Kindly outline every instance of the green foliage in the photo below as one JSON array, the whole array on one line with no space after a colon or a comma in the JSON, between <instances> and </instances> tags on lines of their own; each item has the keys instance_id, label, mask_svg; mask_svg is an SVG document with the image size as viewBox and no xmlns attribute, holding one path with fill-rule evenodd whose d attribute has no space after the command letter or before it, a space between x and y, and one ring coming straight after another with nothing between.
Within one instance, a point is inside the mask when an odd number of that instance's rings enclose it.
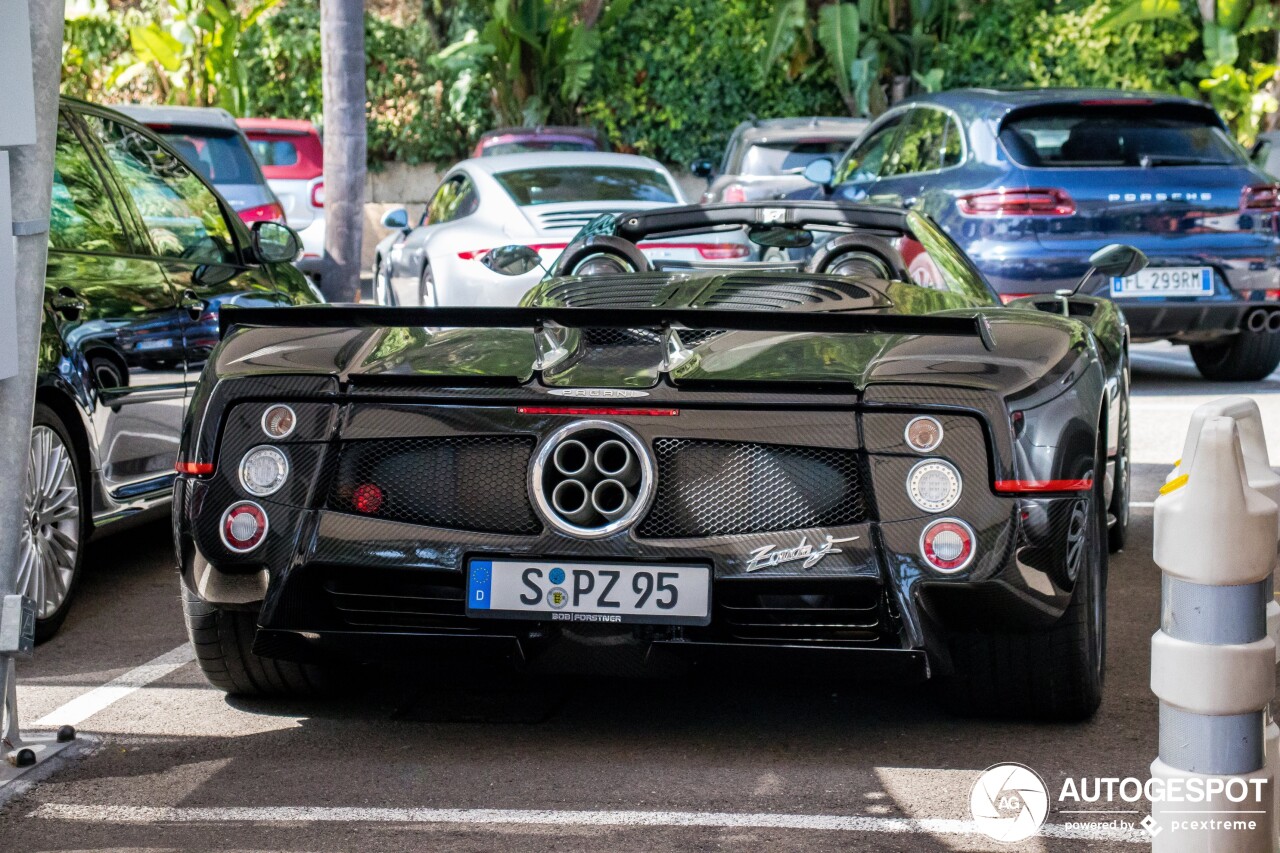
<instances>
[{"instance_id":1,"label":"green foliage","mask_svg":"<svg viewBox=\"0 0 1280 853\"><path fill-rule=\"evenodd\" d=\"M673 162L687 162L698 157L719 157L733 126L754 114L760 117L846 113L827 65L810 67L791 80L785 63L768 61L769 25L775 5L769 0L641 0L609 30L602 29L596 71L583 96L582 118L601 127L617 147Z\"/></svg>"},{"instance_id":2,"label":"green foliage","mask_svg":"<svg viewBox=\"0 0 1280 853\"><path fill-rule=\"evenodd\" d=\"M368 117L368 150L370 163L399 162L405 163L448 162L466 156L473 141L492 122L482 89L475 84L474 71L467 62L457 63L457 52L442 51L428 22L398 26L371 15L366 17ZM322 119L322 83L318 9L308 4L290 3L269 18L269 26L261 28L247 44L249 75L261 83L253 89L250 106L253 115L307 118L319 124Z\"/></svg>"},{"instance_id":3,"label":"green foliage","mask_svg":"<svg viewBox=\"0 0 1280 853\"><path fill-rule=\"evenodd\" d=\"M1083 3L1058 0L989 0L974 4L966 18L957 22L952 38L938 47L937 66L943 70L943 85L948 88L968 86L1018 87L1065 86L1092 86L1175 92L1184 77L1181 66L1196 40L1196 31L1179 21L1150 21L1105 28L1098 26L1111 10L1105 0Z\"/></svg>"}]
</instances>

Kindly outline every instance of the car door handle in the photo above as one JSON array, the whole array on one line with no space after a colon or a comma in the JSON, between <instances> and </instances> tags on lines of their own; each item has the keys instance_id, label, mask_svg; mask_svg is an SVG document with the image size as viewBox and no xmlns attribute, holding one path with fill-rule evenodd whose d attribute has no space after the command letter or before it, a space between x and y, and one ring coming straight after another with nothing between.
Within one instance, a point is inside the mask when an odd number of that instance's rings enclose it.
<instances>
[{"instance_id":1,"label":"car door handle","mask_svg":"<svg viewBox=\"0 0 1280 853\"><path fill-rule=\"evenodd\" d=\"M68 320L76 320L87 307L86 303L80 299L74 290L69 287L63 287L58 290L57 295L51 300L52 308Z\"/></svg>"},{"instance_id":2,"label":"car door handle","mask_svg":"<svg viewBox=\"0 0 1280 853\"><path fill-rule=\"evenodd\" d=\"M198 320L203 314L208 304L205 300L200 299L194 291L187 289L183 294L183 300L181 303L181 307L186 310L192 320Z\"/></svg>"}]
</instances>

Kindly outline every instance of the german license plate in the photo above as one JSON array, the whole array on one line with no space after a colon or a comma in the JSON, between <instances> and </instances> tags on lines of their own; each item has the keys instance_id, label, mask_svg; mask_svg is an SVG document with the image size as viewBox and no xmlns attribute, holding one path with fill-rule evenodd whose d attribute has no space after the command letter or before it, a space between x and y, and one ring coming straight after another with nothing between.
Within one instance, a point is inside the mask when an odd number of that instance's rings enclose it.
<instances>
[{"instance_id":1,"label":"german license plate","mask_svg":"<svg viewBox=\"0 0 1280 853\"><path fill-rule=\"evenodd\" d=\"M1111 294L1113 298L1169 295L1188 296L1208 296L1214 293L1212 268L1204 267L1149 267L1132 276L1111 278Z\"/></svg>"},{"instance_id":2,"label":"german license plate","mask_svg":"<svg viewBox=\"0 0 1280 853\"><path fill-rule=\"evenodd\" d=\"M650 565L492 559L474 559L469 562L467 615L482 618L509 618L572 622L707 625L710 620L711 571L708 566L658 564Z\"/></svg>"}]
</instances>

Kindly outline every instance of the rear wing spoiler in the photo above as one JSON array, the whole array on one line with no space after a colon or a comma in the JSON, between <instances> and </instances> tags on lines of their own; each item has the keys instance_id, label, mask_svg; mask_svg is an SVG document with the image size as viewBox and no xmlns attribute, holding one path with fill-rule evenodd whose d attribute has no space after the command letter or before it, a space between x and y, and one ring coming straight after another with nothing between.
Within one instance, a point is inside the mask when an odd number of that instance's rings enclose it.
<instances>
[{"instance_id":1,"label":"rear wing spoiler","mask_svg":"<svg viewBox=\"0 0 1280 853\"><path fill-rule=\"evenodd\" d=\"M450 328L528 328L538 333L548 327L581 328L636 328L745 331L783 333L854 334L891 334L980 338L987 351L995 348L989 324L984 316L893 315L860 313L644 308L615 309L554 307L450 307L318 306L279 308L246 308L225 305L219 313L220 335L224 337L235 326L310 328L382 328L427 327Z\"/></svg>"}]
</instances>

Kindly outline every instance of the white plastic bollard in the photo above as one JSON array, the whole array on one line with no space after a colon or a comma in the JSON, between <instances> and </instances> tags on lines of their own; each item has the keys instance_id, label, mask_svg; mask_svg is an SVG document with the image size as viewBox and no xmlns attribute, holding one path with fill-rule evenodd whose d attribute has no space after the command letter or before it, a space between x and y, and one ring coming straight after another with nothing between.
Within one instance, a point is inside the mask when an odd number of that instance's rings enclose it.
<instances>
[{"instance_id":1,"label":"white plastic bollard","mask_svg":"<svg viewBox=\"0 0 1280 853\"><path fill-rule=\"evenodd\" d=\"M1163 571L1161 627L1152 637L1151 688L1160 701L1159 757L1151 765L1152 778L1184 788L1192 780L1215 793L1202 801L1157 798L1151 812L1161 830L1152 841L1155 853L1260 853L1273 851L1275 802L1271 791L1273 775L1265 746L1269 704L1275 693L1276 646L1267 630L1267 607L1280 527L1280 510L1274 501L1250 486L1236 419L1208 415L1193 423L1196 434L1176 473L1165 486L1155 504L1154 559ZM1253 830L1238 828L1227 821L1252 822Z\"/></svg>"},{"instance_id":2,"label":"white plastic bollard","mask_svg":"<svg viewBox=\"0 0 1280 853\"><path fill-rule=\"evenodd\" d=\"M1182 456L1166 479L1167 483L1179 477L1194 458L1201 430L1205 421L1213 417L1229 417L1236 420L1248 484L1280 506L1280 476L1271 467L1260 410L1255 400L1244 396L1229 396L1203 404L1193 412L1184 445ZM1280 604L1275 597L1275 578L1279 563L1272 570L1266 610L1267 634L1277 645L1277 662L1280 663ZM1265 747L1267 762L1274 779L1280 779L1280 729L1269 711L1265 733ZM1275 784L1273 791L1276 836L1280 840L1280 784Z\"/></svg>"}]
</instances>

